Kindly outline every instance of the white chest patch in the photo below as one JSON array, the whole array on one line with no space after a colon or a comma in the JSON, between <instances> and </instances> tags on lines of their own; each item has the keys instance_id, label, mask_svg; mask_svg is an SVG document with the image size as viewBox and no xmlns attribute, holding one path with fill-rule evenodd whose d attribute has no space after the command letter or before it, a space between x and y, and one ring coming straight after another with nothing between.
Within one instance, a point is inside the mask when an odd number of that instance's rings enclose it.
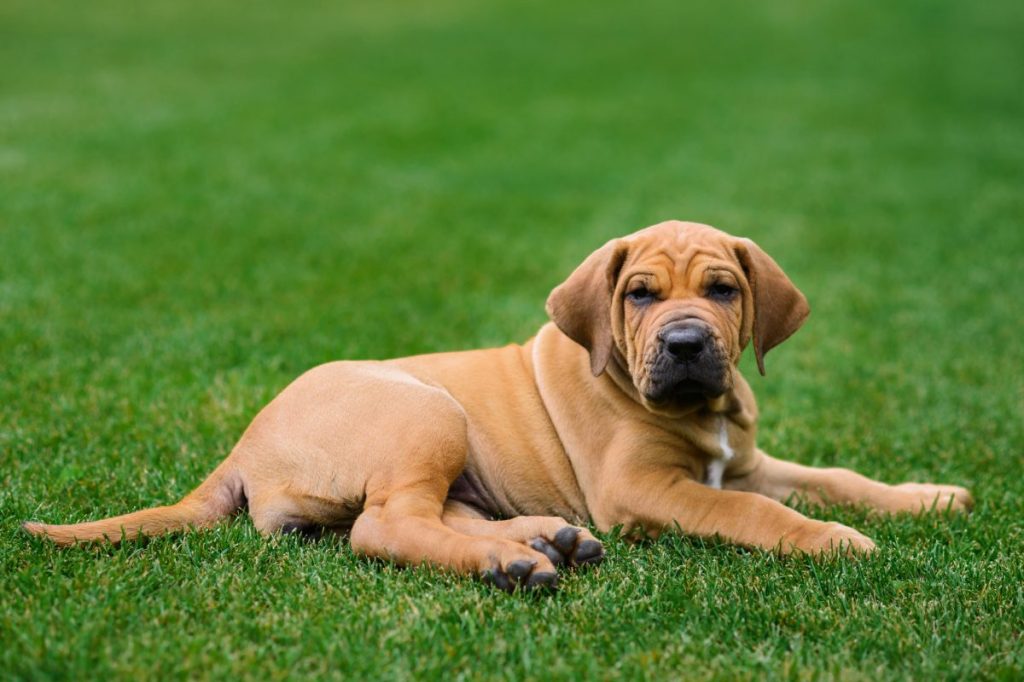
<instances>
[{"instance_id":1,"label":"white chest patch","mask_svg":"<svg viewBox=\"0 0 1024 682\"><path fill-rule=\"evenodd\" d=\"M719 454L712 457L707 466L705 484L712 488L721 489L724 471L729 461L734 457L735 453L729 444L727 426L724 416L720 421L719 440Z\"/></svg>"}]
</instances>

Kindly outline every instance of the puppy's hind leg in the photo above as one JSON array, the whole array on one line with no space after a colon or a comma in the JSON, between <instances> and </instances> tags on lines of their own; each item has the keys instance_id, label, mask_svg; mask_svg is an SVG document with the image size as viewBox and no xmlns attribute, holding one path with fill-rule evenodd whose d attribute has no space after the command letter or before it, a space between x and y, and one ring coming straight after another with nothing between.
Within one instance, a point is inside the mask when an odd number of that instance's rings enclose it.
<instances>
[{"instance_id":1,"label":"puppy's hind leg","mask_svg":"<svg viewBox=\"0 0 1024 682\"><path fill-rule=\"evenodd\" d=\"M479 576L506 590L554 587L557 581L554 565L547 556L520 543L489 535L475 536L452 529L442 521L443 506L450 484L463 471L468 445L465 417L460 407L446 394L439 393L421 395L419 417L407 420L394 430L397 451L382 455L373 474L368 481L365 508L353 525L350 537L351 545L356 552L410 566L430 565Z\"/></svg>"},{"instance_id":2,"label":"puppy's hind leg","mask_svg":"<svg viewBox=\"0 0 1024 682\"><path fill-rule=\"evenodd\" d=\"M557 583L555 568L549 556L519 543L492 536L473 536L457 532L441 522L440 507L443 499L426 488L406 487L402 492L392 495L384 503L370 505L357 519L351 531L351 545L356 552L410 566L429 565L450 569L463 574L478 575L502 589L512 591L516 589L553 588Z\"/></svg>"},{"instance_id":3,"label":"puppy's hind leg","mask_svg":"<svg viewBox=\"0 0 1024 682\"><path fill-rule=\"evenodd\" d=\"M585 528L574 526L563 518L551 516L521 516L503 520L486 519L460 502L449 500L444 506L443 523L456 531L468 535L498 537L524 544L546 555L555 565L579 566L599 564L604 558L603 545Z\"/></svg>"}]
</instances>

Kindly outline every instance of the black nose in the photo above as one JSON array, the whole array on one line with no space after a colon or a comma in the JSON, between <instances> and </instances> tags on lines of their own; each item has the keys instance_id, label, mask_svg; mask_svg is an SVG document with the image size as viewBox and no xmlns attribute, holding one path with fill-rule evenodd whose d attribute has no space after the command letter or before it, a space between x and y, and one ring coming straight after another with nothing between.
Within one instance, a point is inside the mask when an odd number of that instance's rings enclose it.
<instances>
[{"instance_id":1,"label":"black nose","mask_svg":"<svg viewBox=\"0 0 1024 682\"><path fill-rule=\"evenodd\" d=\"M702 353L706 345L707 337L706 332L694 326L686 326L669 329L661 334L662 341L666 351L680 362L694 360Z\"/></svg>"}]
</instances>

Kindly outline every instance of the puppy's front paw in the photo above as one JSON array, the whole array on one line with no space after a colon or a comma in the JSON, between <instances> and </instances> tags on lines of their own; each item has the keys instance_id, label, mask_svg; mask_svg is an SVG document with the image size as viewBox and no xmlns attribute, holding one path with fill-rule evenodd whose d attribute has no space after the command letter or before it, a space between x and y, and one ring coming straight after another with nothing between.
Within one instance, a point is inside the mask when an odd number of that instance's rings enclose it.
<instances>
[{"instance_id":1,"label":"puppy's front paw","mask_svg":"<svg viewBox=\"0 0 1024 682\"><path fill-rule=\"evenodd\" d=\"M959 486L925 483L904 483L893 487L901 493L901 511L908 511L914 513L921 513L933 511L940 511L969 512L974 506L973 498L968 490Z\"/></svg>"},{"instance_id":2,"label":"puppy's front paw","mask_svg":"<svg viewBox=\"0 0 1024 682\"><path fill-rule=\"evenodd\" d=\"M807 527L783 539L782 547L784 552L801 552L813 555L834 554L852 555L873 553L877 548L872 540L853 528L834 522L827 523L814 521Z\"/></svg>"}]
</instances>

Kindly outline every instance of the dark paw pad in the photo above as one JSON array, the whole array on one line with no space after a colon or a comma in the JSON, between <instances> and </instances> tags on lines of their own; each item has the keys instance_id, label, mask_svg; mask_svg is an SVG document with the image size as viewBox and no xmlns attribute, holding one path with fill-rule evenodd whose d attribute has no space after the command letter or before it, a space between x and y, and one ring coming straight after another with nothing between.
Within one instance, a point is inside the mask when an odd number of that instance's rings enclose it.
<instances>
[{"instance_id":1,"label":"dark paw pad","mask_svg":"<svg viewBox=\"0 0 1024 682\"><path fill-rule=\"evenodd\" d=\"M535 550L545 555L555 566L559 566L565 562L565 555L544 538L538 537L530 542L530 547Z\"/></svg>"},{"instance_id":2,"label":"dark paw pad","mask_svg":"<svg viewBox=\"0 0 1024 682\"><path fill-rule=\"evenodd\" d=\"M574 558L576 564L581 565L595 565L603 561L604 557L604 552L602 544L595 540L586 540L579 543Z\"/></svg>"},{"instance_id":3,"label":"dark paw pad","mask_svg":"<svg viewBox=\"0 0 1024 682\"><path fill-rule=\"evenodd\" d=\"M518 560L508 564L506 571L509 576L518 582L529 576L529 575L536 563L535 561L523 560Z\"/></svg>"},{"instance_id":4,"label":"dark paw pad","mask_svg":"<svg viewBox=\"0 0 1024 682\"><path fill-rule=\"evenodd\" d=\"M541 537L536 538L530 542L530 547L546 555L556 566L561 565L578 566L599 564L605 558L602 543L592 539L580 540L580 529L568 526L559 530L550 541Z\"/></svg>"},{"instance_id":5,"label":"dark paw pad","mask_svg":"<svg viewBox=\"0 0 1024 682\"><path fill-rule=\"evenodd\" d=\"M557 574L553 572L534 572L527 582L527 587L531 589L544 590L556 590L558 581Z\"/></svg>"},{"instance_id":6,"label":"dark paw pad","mask_svg":"<svg viewBox=\"0 0 1024 682\"><path fill-rule=\"evenodd\" d=\"M575 546L579 533L579 529L570 526L566 526L558 531L555 535L552 541L555 547L565 555L570 556Z\"/></svg>"},{"instance_id":7,"label":"dark paw pad","mask_svg":"<svg viewBox=\"0 0 1024 682\"><path fill-rule=\"evenodd\" d=\"M557 575L552 572L534 572L536 561L522 559L514 561L508 564L503 571L499 565L484 571L481 575L483 581L507 592L514 592L518 590L554 590L557 586Z\"/></svg>"},{"instance_id":8,"label":"dark paw pad","mask_svg":"<svg viewBox=\"0 0 1024 682\"><path fill-rule=\"evenodd\" d=\"M510 592L514 590L514 585L506 573L499 568L492 568L484 571L481 576L484 582L493 585L502 590Z\"/></svg>"}]
</instances>

